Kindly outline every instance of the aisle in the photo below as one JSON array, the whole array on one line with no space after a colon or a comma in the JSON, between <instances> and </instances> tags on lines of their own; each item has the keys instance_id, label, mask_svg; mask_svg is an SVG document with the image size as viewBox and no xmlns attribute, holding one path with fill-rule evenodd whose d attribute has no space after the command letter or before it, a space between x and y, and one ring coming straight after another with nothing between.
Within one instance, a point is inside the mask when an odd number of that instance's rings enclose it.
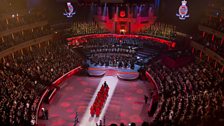
<instances>
[{"instance_id":1,"label":"aisle","mask_svg":"<svg viewBox=\"0 0 224 126\"><path fill-rule=\"evenodd\" d=\"M117 87L118 79L116 76L106 76L102 78L91 100L83 117L81 121L79 126L96 126L96 123L99 123L100 120L103 120L104 115L107 109L113 95L116 87ZM104 106L99 117L93 116L95 117L91 117L90 112L90 108L93 104L97 95L97 94L104 82L105 81L107 81L107 85L108 84L110 89L109 90L108 97Z\"/></svg>"},{"instance_id":2,"label":"aisle","mask_svg":"<svg viewBox=\"0 0 224 126\"><path fill-rule=\"evenodd\" d=\"M130 81L126 81L120 80L115 76L94 77L74 76L69 79L65 81L63 85L60 89L56 94L52 101L50 105L44 105L44 107L48 108L49 112L49 120L39 120L40 126L73 126L75 117L75 113L78 112L78 115L80 123L76 126L95 126L95 123L102 119L105 115L106 119L106 124L108 125L112 123L120 124L120 122L127 124L134 121L137 125L141 124L143 120L148 120L147 111L144 109L147 109L147 104L145 107L144 100L144 94L149 94L148 90L149 82L144 82L140 80ZM90 113L90 107L95 99L98 91L99 91L101 86L105 82L105 79L110 87L109 94L106 102L101 114L99 118L91 118Z\"/></svg>"}]
</instances>

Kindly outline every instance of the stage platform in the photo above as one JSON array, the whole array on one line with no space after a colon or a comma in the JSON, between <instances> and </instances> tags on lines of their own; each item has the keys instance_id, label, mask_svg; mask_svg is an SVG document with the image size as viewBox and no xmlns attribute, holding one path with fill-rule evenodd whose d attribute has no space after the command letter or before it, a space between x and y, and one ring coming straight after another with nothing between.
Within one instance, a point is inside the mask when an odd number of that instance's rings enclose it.
<instances>
[{"instance_id":1,"label":"stage platform","mask_svg":"<svg viewBox=\"0 0 224 126\"><path fill-rule=\"evenodd\" d=\"M95 68L88 68L88 72L89 76L100 77L105 75L106 71L105 69Z\"/></svg>"},{"instance_id":2,"label":"stage platform","mask_svg":"<svg viewBox=\"0 0 224 126\"><path fill-rule=\"evenodd\" d=\"M94 77L110 76L116 76L120 79L127 80L134 80L138 79L139 75L139 73L134 70L130 69L121 68L111 67L92 67L88 68L88 75Z\"/></svg>"},{"instance_id":3,"label":"stage platform","mask_svg":"<svg viewBox=\"0 0 224 126\"><path fill-rule=\"evenodd\" d=\"M117 76L119 79L128 80L134 80L138 79L139 75L139 73L137 72L118 72Z\"/></svg>"}]
</instances>

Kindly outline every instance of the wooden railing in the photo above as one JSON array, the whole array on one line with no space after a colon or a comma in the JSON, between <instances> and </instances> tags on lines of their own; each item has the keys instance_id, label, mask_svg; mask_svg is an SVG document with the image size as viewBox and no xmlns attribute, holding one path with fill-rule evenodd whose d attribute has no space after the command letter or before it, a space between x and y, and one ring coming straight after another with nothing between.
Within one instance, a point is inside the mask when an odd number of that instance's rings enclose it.
<instances>
[{"instance_id":1,"label":"wooden railing","mask_svg":"<svg viewBox=\"0 0 224 126\"><path fill-rule=\"evenodd\" d=\"M40 43L42 43L53 39L53 34L49 34L51 35L47 35L39 38L33 39L28 41L12 47L7 49L0 52L0 58L6 57L7 56L15 52L28 47L39 44Z\"/></svg>"},{"instance_id":2,"label":"wooden railing","mask_svg":"<svg viewBox=\"0 0 224 126\"><path fill-rule=\"evenodd\" d=\"M200 31L204 31L208 33L213 35L213 34L218 37L221 38L223 38L224 37L224 33L221 32L211 28L207 26L201 25L199 25L199 29Z\"/></svg>"},{"instance_id":3,"label":"wooden railing","mask_svg":"<svg viewBox=\"0 0 224 126\"><path fill-rule=\"evenodd\" d=\"M63 81L64 81L73 75L76 74L81 70L83 69L81 68L83 67L79 66L63 75L59 78L53 82L53 84L49 86L41 96L40 101L39 99L38 105L36 109L36 124L38 124L38 121L39 113L41 109L40 110L43 101L47 95L50 90L51 86L55 87L59 87L60 87ZM47 101L50 101L56 93L57 91L57 89L55 88L53 92L51 92L51 93L47 99L49 100Z\"/></svg>"},{"instance_id":4,"label":"wooden railing","mask_svg":"<svg viewBox=\"0 0 224 126\"><path fill-rule=\"evenodd\" d=\"M224 58L219 55L215 52L204 46L194 41L192 41L191 44L191 46L197 50L199 50L203 52L203 53L216 61L218 62L216 63L218 63L223 66L224 66Z\"/></svg>"},{"instance_id":5,"label":"wooden railing","mask_svg":"<svg viewBox=\"0 0 224 126\"><path fill-rule=\"evenodd\" d=\"M41 22L36 22L34 23L21 26L6 30L2 32L0 32L0 38L4 36L10 35L10 34L22 31L22 30L26 30L38 27L44 26L48 24L48 22L46 21L39 21Z\"/></svg>"}]
</instances>

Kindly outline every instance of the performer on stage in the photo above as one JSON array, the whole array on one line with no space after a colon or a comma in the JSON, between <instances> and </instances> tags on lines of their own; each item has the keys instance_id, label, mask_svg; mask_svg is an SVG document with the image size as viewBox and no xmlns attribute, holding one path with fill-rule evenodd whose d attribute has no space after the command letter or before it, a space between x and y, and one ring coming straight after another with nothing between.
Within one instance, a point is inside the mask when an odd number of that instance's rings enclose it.
<instances>
[{"instance_id":1,"label":"performer on stage","mask_svg":"<svg viewBox=\"0 0 224 126\"><path fill-rule=\"evenodd\" d=\"M104 88L108 87L108 83L107 85L106 81L104 81Z\"/></svg>"}]
</instances>

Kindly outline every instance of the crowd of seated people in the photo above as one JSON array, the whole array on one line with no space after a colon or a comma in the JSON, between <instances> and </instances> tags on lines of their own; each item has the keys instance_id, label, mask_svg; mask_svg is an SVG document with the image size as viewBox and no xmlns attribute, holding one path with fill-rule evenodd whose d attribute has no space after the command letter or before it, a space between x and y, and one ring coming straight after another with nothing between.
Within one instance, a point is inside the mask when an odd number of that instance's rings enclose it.
<instances>
[{"instance_id":1,"label":"crowd of seated people","mask_svg":"<svg viewBox=\"0 0 224 126\"><path fill-rule=\"evenodd\" d=\"M0 51L1 51L14 46L30 40L38 38L42 36L44 36L52 33L52 32L49 26L42 26L44 27L40 27L36 28L23 31L12 34L5 36L2 37L2 39L0 39Z\"/></svg>"},{"instance_id":2,"label":"crowd of seated people","mask_svg":"<svg viewBox=\"0 0 224 126\"><path fill-rule=\"evenodd\" d=\"M0 32L5 32L3 31L7 30L17 27L29 24L40 21L43 21L45 19L44 15L32 13L30 12L26 13L28 14L21 15L17 13L18 14L13 14L12 17L6 19L2 18L0 20Z\"/></svg>"},{"instance_id":3,"label":"crowd of seated people","mask_svg":"<svg viewBox=\"0 0 224 126\"><path fill-rule=\"evenodd\" d=\"M210 49L218 54L223 57L224 57L224 40L222 43L222 38L220 38L216 36L215 35L213 39L213 35L211 34L206 33L204 36L200 35L202 36L198 35L200 36L196 38L196 41L200 43L202 45Z\"/></svg>"},{"instance_id":4,"label":"crowd of seated people","mask_svg":"<svg viewBox=\"0 0 224 126\"><path fill-rule=\"evenodd\" d=\"M5 67L0 69L0 73L1 89L0 112L1 116L0 117L0 121L1 125L22 125L20 124L26 125L30 125L32 119L32 122L35 118L35 109L37 105L39 97L38 97L37 93L34 88L31 88L36 85L34 84L40 84L37 82L35 82L28 78L27 76L13 73L14 72L10 70Z\"/></svg>"},{"instance_id":5,"label":"crowd of seated people","mask_svg":"<svg viewBox=\"0 0 224 126\"><path fill-rule=\"evenodd\" d=\"M223 84L224 78L223 74L219 73L208 64L203 62L198 62L196 61L186 66L174 69L175 68L169 68L163 65L160 60L153 63L148 67L148 71L152 76L155 80L159 88L159 101L156 112L153 114L154 120L151 125L178 125L182 126L189 125L197 125L201 124L205 125L211 119L216 119L218 115L223 112L224 108L223 95Z\"/></svg>"},{"instance_id":6,"label":"crowd of seated people","mask_svg":"<svg viewBox=\"0 0 224 126\"><path fill-rule=\"evenodd\" d=\"M96 22L92 21L93 22L81 22L83 23L79 22L74 22L73 29L73 34L75 35L79 35L92 34L107 33L108 33L108 31L100 27Z\"/></svg>"},{"instance_id":7,"label":"crowd of seated people","mask_svg":"<svg viewBox=\"0 0 224 126\"><path fill-rule=\"evenodd\" d=\"M38 48L33 48L33 51L24 54L13 59L11 58L6 58L4 62L0 64L0 83L1 88L0 103L0 125L24 125L28 126L34 124L35 124L36 115L35 114L37 105L40 97L43 92L47 87L51 85L53 81L54 81L61 76L81 64L82 58L75 51L70 49L59 41L56 41L46 47Z\"/></svg>"},{"instance_id":8,"label":"crowd of seated people","mask_svg":"<svg viewBox=\"0 0 224 126\"><path fill-rule=\"evenodd\" d=\"M88 41L82 44L82 45L84 52L87 52L87 56L91 63L96 64L94 65L99 65L104 66L102 65L108 66L127 67L133 68L136 60L136 52L141 45L141 42L137 39L123 38L121 39L117 38L113 38L107 37L109 38L93 38L86 40Z\"/></svg>"},{"instance_id":9,"label":"crowd of seated people","mask_svg":"<svg viewBox=\"0 0 224 126\"><path fill-rule=\"evenodd\" d=\"M152 36L164 38L170 40L171 40L175 39L176 33L176 27L171 25L161 23L157 22L158 23L153 24L148 28L142 29L140 33L140 34L144 34Z\"/></svg>"},{"instance_id":10,"label":"crowd of seated people","mask_svg":"<svg viewBox=\"0 0 224 126\"><path fill-rule=\"evenodd\" d=\"M214 35L213 34L214 31L211 32L213 33L208 33L205 31L201 31L202 34L201 35L197 35L194 39L201 44L205 46L218 54L223 57L224 57L224 42L220 36L219 37ZM216 13L212 14L208 15L210 16L206 16L201 20L201 24L210 28L217 31L218 32L224 32L224 19L222 15L219 13L222 13L222 9L220 8L221 9L217 9ZM210 10L211 8L213 11L214 3L218 4L214 1L212 1L210 5L209 3Z\"/></svg>"},{"instance_id":11,"label":"crowd of seated people","mask_svg":"<svg viewBox=\"0 0 224 126\"><path fill-rule=\"evenodd\" d=\"M127 66L134 63L136 59L135 54L135 50L127 48L117 47L112 47L114 48L108 47L104 47L106 48L99 48L90 50L92 54L91 54L89 58L92 63L95 63L95 65L99 65L103 66L103 65L108 66L112 66L125 67L129 67Z\"/></svg>"}]
</instances>

